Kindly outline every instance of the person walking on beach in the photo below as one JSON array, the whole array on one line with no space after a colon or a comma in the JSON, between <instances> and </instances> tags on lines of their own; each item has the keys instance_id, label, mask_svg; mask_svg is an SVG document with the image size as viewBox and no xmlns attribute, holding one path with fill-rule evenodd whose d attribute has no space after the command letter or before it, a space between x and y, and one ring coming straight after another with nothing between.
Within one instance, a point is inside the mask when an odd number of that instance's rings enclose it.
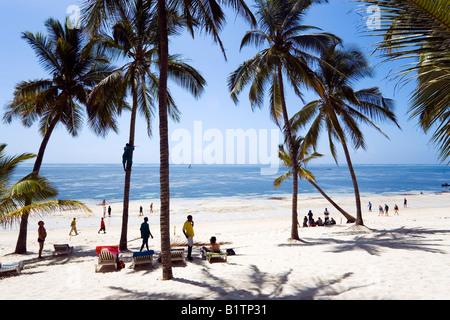
<instances>
[{"instance_id":1,"label":"person walking on beach","mask_svg":"<svg viewBox=\"0 0 450 320\"><path fill-rule=\"evenodd\" d=\"M396 203L394 206L394 215L399 215L398 211L399 209L398 205Z\"/></svg>"},{"instance_id":2,"label":"person walking on beach","mask_svg":"<svg viewBox=\"0 0 450 320\"><path fill-rule=\"evenodd\" d=\"M380 215L383 216L384 212L382 207L383 206L379 205L379 215L378 216L380 216Z\"/></svg>"},{"instance_id":3,"label":"person walking on beach","mask_svg":"<svg viewBox=\"0 0 450 320\"><path fill-rule=\"evenodd\" d=\"M372 210L372 205L370 201L369 200L368 207L370 213Z\"/></svg>"},{"instance_id":4,"label":"person walking on beach","mask_svg":"<svg viewBox=\"0 0 450 320\"><path fill-rule=\"evenodd\" d=\"M42 253L44 245L45 240L47 235L46 229L44 227L44 223L43 221L39 221L38 224L38 239L39 249L38 258L41 259L42 259Z\"/></svg>"},{"instance_id":5,"label":"person walking on beach","mask_svg":"<svg viewBox=\"0 0 450 320\"><path fill-rule=\"evenodd\" d=\"M389 207L386 203L385 205L385 215L388 216L388 213Z\"/></svg>"},{"instance_id":6,"label":"person walking on beach","mask_svg":"<svg viewBox=\"0 0 450 320\"><path fill-rule=\"evenodd\" d=\"M74 217L71 223L71 230L69 234L69 236L71 236L73 231L75 232L75 235L78 235L76 225L76 218Z\"/></svg>"},{"instance_id":7,"label":"person walking on beach","mask_svg":"<svg viewBox=\"0 0 450 320\"><path fill-rule=\"evenodd\" d=\"M187 259L191 261L193 260L192 255L193 242L194 232L193 228L194 224L193 219L191 215L189 215L187 216L187 220L184 224L182 230L188 241L188 252Z\"/></svg>"},{"instance_id":8,"label":"person walking on beach","mask_svg":"<svg viewBox=\"0 0 450 320\"><path fill-rule=\"evenodd\" d=\"M108 216L111 217L111 208L112 207L108 206Z\"/></svg>"},{"instance_id":9,"label":"person walking on beach","mask_svg":"<svg viewBox=\"0 0 450 320\"><path fill-rule=\"evenodd\" d=\"M408 199L404 198L404 208L408 207L407 206L407 200Z\"/></svg>"},{"instance_id":10,"label":"person walking on beach","mask_svg":"<svg viewBox=\"0 0 450 320\"><path fill-rule=\"evenodd\" d=\"M100 228L98 232L99 234L101 230L102 231L104 232L102 233L106 233L106 229L104 221L104 220L103 216L101 219L101 223Z\"/></svg>"},{"instance_id":11,"label":"person walking on beach","mask_svg":"<svg viewBox=\"0 0 450 320\"><path fill-rule=\"evenodd\" d=\"M150 213L153 213L153 203L151 203L150 206Z\"/></svg>"},{"instance_id":12,"label":"person walking on beach","mask_svg":"<svg viewBox=\"0 0 450 320\"><path fill-rule=\"evenodd\" d=\"M153 235L151 234L148 222L148 218L146 217L145 216L144 221L141 225L140 229L142 241L142 245L140 249L140 251L142 251L144 247L145 244L148 252L149 249L148 242L148 240L150 236L153 240Z\"/></svg>"}]
</instances>

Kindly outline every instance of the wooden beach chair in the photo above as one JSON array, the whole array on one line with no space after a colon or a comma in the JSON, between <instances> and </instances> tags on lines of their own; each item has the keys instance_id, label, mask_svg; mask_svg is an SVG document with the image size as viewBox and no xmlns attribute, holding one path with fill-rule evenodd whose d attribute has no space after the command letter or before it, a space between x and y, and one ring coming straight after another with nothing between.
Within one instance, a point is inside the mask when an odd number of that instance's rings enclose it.
<instances>
[{"instance_id":1,"label":"wooden beach chair","mask_svg":"<svg viewBox=\"0 0 450 320\"><path fill-rule=\"evenodd\" d=\"M99 272L98 271L102 266L106 266L111 265L115 267L115 269L117 269L116 256L111 253L107 248L102 248L98 255L98 262L95 267L95 272Z\"/></svg>"},{"instance_id":2,"label":"wooden beach chair","mask_svg":"<svg viewBox=\"0 0 450 320\"><path fill-rule=\"evenodd\" d=\"M134 269L136 268L136 265L143 264L151 264L152 268L153 266L153 258L154 250L148 250L150 251L138 252L133 252L132 263L131 267Z\"/></svg>"},{"instance_id":3,"label":"wooden beach chair","mask_svg":"<svg viewBox=\"0 0 450 320\"><path fill-rule=\"evenodd\" d=\"M171 251L171 261L183 261L183 263L185 263L184 248L172 248Z\"/></svg>"},{"instance_id":4,"label":"wooden beach chair","mask_svg":"<svg viewBox=\"0 0 450 320\"><path fill-rule=\"evenodd\" d=\"M73 247L71 247L67 244L54 244L54 251L51 256L67 254L71 254L73 251Z\"/></svg>"},{"instance_id":5,"label":"wooden beach chair","mask_svg":"<svg viewBox=\"0 0 450 320\"><path fill-rule=\"evenodd\" d=\"M19 261L21 262L10 264L1 264L0 262L0 273L4 273L15 272L19 274L21 273L21 270L23 270L24 265L23 261Z\"/></svg>"},{"instance_id":6,"label":"wooden beach chair","mask_svg":"<svg viewBox=\"0 0 450 320\"><path fill-rule=\"evenodd\" d=\"M226 251L222 250L219 252L208 252L201 248L201 256L203 260L208 260L210 264L211 263L213 258L220 258L226 262L227 262L227 258L228 254Z\"/></svg>"}]
</instances>

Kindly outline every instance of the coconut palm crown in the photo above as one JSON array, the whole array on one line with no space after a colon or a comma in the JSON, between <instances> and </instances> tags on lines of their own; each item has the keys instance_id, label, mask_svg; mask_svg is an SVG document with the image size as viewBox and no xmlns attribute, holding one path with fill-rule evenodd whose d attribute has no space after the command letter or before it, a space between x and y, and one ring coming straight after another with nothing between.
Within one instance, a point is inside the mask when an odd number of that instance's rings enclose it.
<instances>
[{"instance_id":1,"label":"coconut palm crown","mask_svg":"<svg viewBox=\"0 0 450 320\"><path fill-rule=\"evenodd\" d=\"M366 145L363 133L360 128L360 124L368 125L387 137L387 136L376 123L388 121L398 125L394 112L394 100L385 98L377 87L362 89L358 90L354 89L356 82L372 74L372 70L367 60L357 48L338 48L338 45L332 45L322 52L318 66L317 75L319 84L316 88L319 99L309 102L297 113L291 119L294 130L302 128L308 128L305 138L305 144L316 147L320 136L325 131L332 155L337 163L336 142L342 145L353 183L356 203L356 224L363 225L360 200L359 190L349 151L349 144L356 149L365 149Z\"/></svg>"}]
</instances>

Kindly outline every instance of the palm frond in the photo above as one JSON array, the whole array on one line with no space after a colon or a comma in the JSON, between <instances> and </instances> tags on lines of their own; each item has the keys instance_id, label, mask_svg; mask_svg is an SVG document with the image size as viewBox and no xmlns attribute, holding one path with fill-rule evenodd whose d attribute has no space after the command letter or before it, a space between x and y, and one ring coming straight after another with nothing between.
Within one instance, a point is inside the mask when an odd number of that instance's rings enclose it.
<instances>
[{"instance_id":1,"label":"palm frond","mask_svg":"<svg viewBox=\"0 0 450 320\"><path fill-rule=\"evenodd\" d=\"M450 1L446 0L405 0L401 1L385 0L381 1L369 0L357 0L365 4L363 8L369 5L377 5L381 12L380 28L370 33L384 38L375 44L385 59L407 60L408 62L398 68L393 75L403 81L415 80L417 84L410 100L411 105L409 111L411 118L417 118L420 125L426 133L433 123L437 125L430 141L440 150L440 160L444 161L450 158L450 153L445 145L450 142L449 133L444 130L446 124L440 116L448 110L450 106Z\"/></svg>"}]
</instances>

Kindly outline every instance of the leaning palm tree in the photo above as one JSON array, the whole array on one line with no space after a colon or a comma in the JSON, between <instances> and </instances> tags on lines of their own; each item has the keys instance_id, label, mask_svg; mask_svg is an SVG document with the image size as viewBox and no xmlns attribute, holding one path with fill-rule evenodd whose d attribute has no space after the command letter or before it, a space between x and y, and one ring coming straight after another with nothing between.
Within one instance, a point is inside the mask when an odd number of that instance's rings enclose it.
<instances>
[{"instance_id":1,"label":"leaning palm tree","mask_svg":"<svg viewBox=\"0 0 450 320\"><path fill-rule=\"evenodd\" d=\"M219 36L220 31L226 21L221 5L229 6L245 17L254 25L254 17L243 0L229 0L217 2L216 0L202 0L176 1L156 0L159 44L158 48L159 58L159 85L158 89L160 150L160 215L161 249L163 280L169 280L173 278L170 260L170 205L169 172L168 115L169 110L168 89L167 83L169 68L169 36L168 27L170 23L170 13L174 11L178 15L183 14L188 31L194 36L194 31L200 29L213 36L214 41L219 44L224 54L224 48ZM130 4L125 0L94 0L86 3L83 9L83 21L93 32L100 27L107 27L109 21L116 16Z\"/></svg>"},{"instance_id":2,"label":"leaning palm tree","mask_svg":"<svg viewBox=\"0 0 450 320\"><path fill-rule=\"evenodd\" d=\"M83 120L83 112L82 104L86 103L89 94L92 87L111 72L108 60L103 56L94 51L93 44L85 39L83 30L69 27L66 20L66 24L61 24L58 20L48 19L44 24L49 35L45 36L39 32L34 34L28 31L23 33L22 37L31 46L44 69L50 74L52 78L27 81L16 84L13 101L6 105L6 111L3 118L5 122L9 123L15 118L19 118L24 126L28 127L38 121L40 132L43 137L33 168L33 173L39 174L47 144L55 128L59 124L63 125L72 136L76 136L81 128ZM16 253L25 253L28 217L25 213L22 219ZM116 130L116 124L113 117L108 119L103 117L102 127L96 127L97 131L104 132L110 129ZM109 102L113 104L118 103L112 92ZM100 103L107 103L103 99Z\"/></svg>"},{"instance_id":3,"label":"leaning palm tree","mask_svg":"<svg viewBox=\"0 0 450 320\"><path fill-rule=\"evenodd\" d=\"M315 74L310 68L310 64L315 58L310 52L318 51L331 43L337 42L338 38L328 33L301 33L306 30L319 28L300 24L311 1L258 0L256 5L260 29L248 31L244 36L241 43L241 48L248 45L253 44L259 46L264 45L266 46L253 57L242 64L229 76L228 85L232 99L237 104L238 96L247 85L250 85L249 98L252 109L262 106L267 86L269 86L270 104L270 114L275 123L283 128L290 154L295 160L295 149L293 136L290 125L286 102L285 81L291 85L295 94L301 98L301 86L315 87ZM298 163L294 160L292 168L293 187L292 196L292 218L291 239L299 239L297 227L298 222L297 213L298 173Z\"/></svg>"},{"instance_id":4,"label":"leaning palm tree","mask_svg":"<svg viewBox=\"0 0 450 320\"><path fill-rule=\"evenodd\" d=\"M306 148L303 137L296 137L294 134L294 149L298 165L298 175L300 179L304 179L307 181L319 191L326 200L330 202L348 221L353 222L355 221L355 218L349 214L344 210L325 193L318 185L314 176L310 171L305 168L308 162L312 160L324 156L316 152L310 153L311 147ZM285 149L285 145L279 145L279 157L284 167L288 168L292 168L292 162L290 154ZM290 170L274 180L274 187L278 188L283 182L292 177L292 170Z\"/></svg>"},{"instance_id":5,"label":"leaning palm tree","mask_svg":"<svg viewBox=\"0 0 450 320\"><path fill-rule=\"evenodd\" d=\"M10 186L11 176L19 163L35 157L35 155L27 153L16 156L7 156L4 152L6 145L2 144L0 148L0 223L4 226L11 225L16 222L21 221L21 217L25 215L28 216L32 214L37 215L41 215L61 210L83 210L91 213L91 210L81 203L76 201L66 200L48 200L57 196L58 192L44 177L40 176L33 172Z\"/></svg>"},{"instance_id":6,"label":"leaning palm tree","mask_svg":"<svg viewBox=\"0 0 450 320\"><path fill-rule=\"evenodd\" d=\"M439 150L439 157L442 162L448 160L450 164L450 0L395 0L357 0L371 6L375 5L380 11L380 28L371 31L370 35L382 36L384 40L374 43L388 61L392 59L407 61L404 65L400 66L395 75L406 81L415 80L417 84L410 98L410 106L409 113L412 118L416 118L425 133L434 130L430 140Z\"/></svg>"},{"instance_id":7,"label":"leaning palm tree","mask_svg":"<svg viewBox=\"0 0 450 320\"><path fill-rule=\"evenodd\" d=\"M349 137L355 149L366 148L363 134L359 126L359 122L369 125L387 137L374 121L390 121L398 125L393 110L394 106L392 100L383 97L379 89L375 87L358 90L354 89L355 82L371 75L371 69L364 55L356 49L338 49L336 45L332 45L322 52L318 67L317 73L320 85L316 89L319 99L310 102L301 109L291 120L295 129L303 128L310 123L308 132L305 136L305 141L307 145L317 146L319 136L324 128L327 132L331 153L337 163L337 157L335 145L335 140L342 145L350 173L354 189L356 205L356 225L363 225L359 189L348 147Z\"/></svg>"},{"instance_id":8,"label":"leaning palm tree","mask_svg":"<svg viewBox=\"0 0 450 320\"><path fill-rule=\"evenodd\" d=\"M153 117L154 100L157 96L158 88L158 76L152 71L152 67L157 66L158 60L158 53L157 46L158 36L155 30L156 22L155 11L150 10L151 3L143 0L135 0L130 2L128 10L120 10L117 21L112 28L112 36L101 34L98 42L102 48L114 55L121 55L127 62L97 85L92 92L89 100L98 101L97 94L119 89L124 95L129 94L132 98L132 104L129 137L129 145L133 147L135 142L136 118L138 111L143 115L147 123L147 133L151 137L151 121ZM171 55L169 59L169 77L186 89L197 98L202 94L205 81L202 76L179 56ZM130 184L132 163L128 161L125 168L125 179L121 237L119 246L121 250L127 250L127 238ZM179 119L179 113L172 97L168 93L169 105L169 113L175 121ZM91 106L88 102L89 109L96 110L95 102ZM177 26L171 25L171 30ZM131 150L131 159L134 154Z\"/></svg>"}]
</instances>

